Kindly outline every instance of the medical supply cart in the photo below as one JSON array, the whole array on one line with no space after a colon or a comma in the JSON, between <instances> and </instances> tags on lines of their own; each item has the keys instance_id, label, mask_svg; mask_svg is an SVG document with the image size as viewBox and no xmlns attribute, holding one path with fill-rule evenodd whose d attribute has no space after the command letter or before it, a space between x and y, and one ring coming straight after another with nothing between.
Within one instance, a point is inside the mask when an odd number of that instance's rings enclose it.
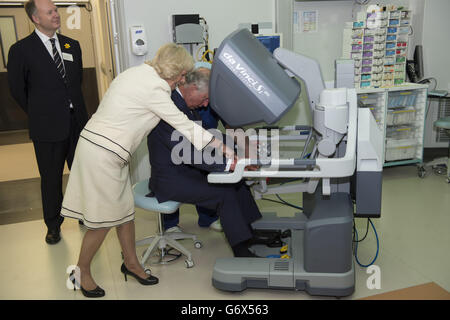
<instances>
[{"instance_id":1,"label":"medical supply cart","mask_svg":"<svg viewBox=\"0 0 450 320\"><path fill-rule=\"evenodd\" d=\"M378 125L379 129L383 131L384 139L384 153L383 166L385 167L406 164L419 163L423 162L424 131L427 101L427 85L408 83L399 86L386 88L377 88L357 89L358 107L370 109Z\"/></svg>"}]
</instances>

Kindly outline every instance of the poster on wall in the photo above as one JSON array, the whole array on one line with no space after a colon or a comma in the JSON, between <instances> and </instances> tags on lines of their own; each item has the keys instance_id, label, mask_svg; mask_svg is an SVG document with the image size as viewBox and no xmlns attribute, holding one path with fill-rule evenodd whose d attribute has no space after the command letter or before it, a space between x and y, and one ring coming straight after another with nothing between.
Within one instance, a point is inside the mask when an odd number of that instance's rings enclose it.
<instances>
[{"instance_id":1,"label":"poster on wall","mask_svg":"<svg viewBox=\"0 0 450 320\"><path fill-rule=\"evenodd\" d=\"M294 15L293 19L294 25L294 32L297 33L314 33L318 32L318 10L308 10L304 11L294 11Z\"/></svg>"}]
</instances>

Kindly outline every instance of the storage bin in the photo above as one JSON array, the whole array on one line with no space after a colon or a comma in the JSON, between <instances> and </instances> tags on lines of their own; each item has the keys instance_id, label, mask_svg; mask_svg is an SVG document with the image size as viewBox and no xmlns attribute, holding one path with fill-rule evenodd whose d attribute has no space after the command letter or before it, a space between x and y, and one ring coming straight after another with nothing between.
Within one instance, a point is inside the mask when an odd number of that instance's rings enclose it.
<instances>
[{"instance_id":1,"label":"storage bin","mask_svg":"<svg viewBox=\"0 0 450 320\"><path fill-rule=\"evenodd\" d=\"M398 63L404 63L406 61L406 57L404 56L397 56L395 62Z\"/></svg>"},{"instance_id":2,"label":"storage bin","mask_svg":"<svg viewBox=\"0 0 450 320\"><path fill-rule=\"evenodd\" d=\"M385 41L385 37L382 35L378 36L375 36L374 38L374 42L377 43L384 43Z\"/></svg>"},{"instance_id":3,"label":"storage bin","mask_svg":"<svg viewBox=\"0 0 450 320\"><path fill-rule=\"evenodd\" d=\"M385 35L386 33L386 29L384 28L377 28L375 32L375 35Z\"/></svg>"},{"instance_id":4,"label":"storage bin","mask_svg":"<svg viewBox=\"0 0 450 320\"><path fill-rule=\"evenodd\" d=\"M372 86L376 88L380 87L382 84L382 82L378 80L377 81L373 80L375 81L372 81ZM373 77L373 79L377 78L381 78L381 76L379 77ZM378 119L377 122L379 121Z\"/></svg>"},{"instance_id":5,"label":"storage bin","mask_svg":"<svg viewBox=\"0 0 450 320\"><path fill-rule=\"evenodd\" d=\"M352 45L352 52L358 52L362 50L362 45L355 44L357 45Z\"/></svg>"},{"instance_id":6,"label":"storage bin","mask_svg":"<svg viewBox=\"0 0 450 320\"><path fill-rule=\"evenodd\" d=\"M404 27L400 27L399 30L399 34L409 34L410 27L408 26Z\"/></svg>"},{"instance_id":7,"label":"storage bin","mask_svg":"<svg viewBox=\"0 0 450 320\"><path fill-rule=\"evenodd\" d=\"M396 19L400 18L401 14L401 12L399 11L391 11L390 14L389 18L390 17L392 19Z\"/></svg>"},{"instance_id":8,"label":"storage bin","mask_svg":"<svg viewBox=\"0 0 450 320\"><path fill-rule=\"evenodd\" d=\"M410 139L414 138L415 128L411 126L401 125L399 126L387 126L386 129L386 138L388 139L395 140L406 139Z\"/></svg>"},{"instance_id":9,"label":"storage bin","mask_svg":"<svg viewBox=\"0 0 450 320\"><path fill-rule=\"evenodd\" d=\"M389 22L389 26L395 26L399 25L399 20L397 19L390 19Z\"/></svg>"},{"instance_id":10,"label":"storage bin","mask_svg":"<svg viewBox=\"0 0 450 320\"><path fill-rule=\"evenodd\" d=\"M373 60L373 65L379 66L383 65L383 59L379 58Z\"/></svg>"},{"instance_id":11,"label":"storage bin","mask_svg":"<svg viewBox=\"0 0 450 320\"><path fill-rule=\"evenodd\" d=\"M394 65L395 63L395 57L385 57L384 60L384 65Z\"/></svg>"},{"instance_id":12,"label":"storage bin","mask_svg":"<svg viewBox=\"0 0 450 320\"><path fill-rule=\"evenodd\" d=\"M351 54L351 59L362 59L362 52L354 52L352 53Z\"/></svg>"},{"instance_id":13,"label":"storage bin","mask_svg":"<svg viewBox=\"0 0 450 320\"><path fill-rule=\"evenodd\" d=\"M360 86L360 88L366 88L370 87L371 83L371 81L361 81Z\"/></svg>"},{"instance_id":14,"label":"storage bin","mask_svg":"<svg viewBox=\"0 0 450 320\"><path fill-rule=\"evenodd\" d=\"M377 81L382 80L382 78L383 74L381 73L373 73L372 75L372 79L373 81Z\"/></svg>"},{"instance_id":15,"label":"storage bin","mask_svg":"<svg viewBox=\"0 0 450 320\"><path fill-rule=\"evenodd\" d=\"M375 35L375 29L365 29L364 34L364 35L368 36L372 36Z\"/></svg>"},{"instance_id":16,"label":"storage bin","mask_svg":"<svg viewBox=\"0 0 450 320\"><path fill-rule=\"evenodd\" d=\"M397 27L388 27L387 29L387 33L390 34L396 34L397 32Z\"/></svg>"},{"instance_id":17,"label":"storage bin","mask_svg":"<svg viewBox=\"0 0 450 320\"><path fill-rule=\"evenodd\" d=\"M362 29L354 29L352 32L352 39L361 39L363 38L364 30Z\"/></svg>"},{"instance_id":18,"label":"storage bin","mask_svg":"<svg viewBox=\"0 0 450 320\"><path fill-rule=\"evenodd\" d=\"M387 41L396 41L397 35L393 34L391 35L387 35L386 40Z\"/></svg>"},{"instance_id":19,"label":"storage bin","mask_svg":"<svg viewBox=\"0 0 450 320\"><path fill-rule=\"evenodd\" d=\"M386 143L385 157L385 161L392 161L412 159L415 157L416 152L418 145L417 141L414 139L406 139L402 140L387 140Z\"/></svg>"},{"instance_id":20,"label":"storage bin","mask_svg":"<svg viewBox=\"0 0 450 320\"><path fill-rule=\"evenodd\" d=\"M414 106L416 101L417 95L418 94L414 91L399 91L395 92L390 92L388 98L388 108L406 107L410 106Z\"/></svg>"},{"instance_id":21,"label":"storage bin","mask_svg":"<svg viewBox=\"0 0 450 320\"><path fill-rule=\"evenodd\" d=\"M375 50L373 54L373 57L379 59L384 57L384 50Z\"/></svg>"},{"instance_id":22,"label":"storage bin","mask_svg":"<svg viewBox=\"0 0 450 320\"><path fill-rule=\"evenodd\" d=\"M416 110L412 107L405 107L407 108L390 109L387 111L386 124L391 126L394 125L406 124L414 122L416 115Z\"/></svg>"},{"instance_id":23,"label":"storage bin","mask_svg":"<svg viewBox=\"0 0 450 320\"><path fill-rule=\"evenodd\" d=\"M386 54L384 54L388 57L393 56L395 56L395 50L386 50Z\"/></svg>"},{"instance_id":24,"label":"storage bin","mask_svg":"<svg viewBox=\"0 0 450 320\"><path fill-rule=\"evenodd\" d=\"M396 43L394 42L387 42L386 45L386 49L394 49L396 47Z\"/></svg>"}]
</instances>

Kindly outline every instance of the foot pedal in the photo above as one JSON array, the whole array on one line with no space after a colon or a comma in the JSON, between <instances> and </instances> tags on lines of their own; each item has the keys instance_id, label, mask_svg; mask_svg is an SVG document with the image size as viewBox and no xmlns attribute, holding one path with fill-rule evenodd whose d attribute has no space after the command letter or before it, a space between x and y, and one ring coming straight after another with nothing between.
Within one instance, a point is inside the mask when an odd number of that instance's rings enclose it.
<instances>
[{"instance_id":1,"label":"foot pedal","mask_svg":"<svg viewBox=\"0 0 450 320\"><path fill-rule=\"evenodd\" d=\"M260 244L265 245L272 248L281 247L285 244L281 241L281 231L279 230L254 230L253 234L253 238L250 241L251 245Z\"/></svg>"}]
</instances>

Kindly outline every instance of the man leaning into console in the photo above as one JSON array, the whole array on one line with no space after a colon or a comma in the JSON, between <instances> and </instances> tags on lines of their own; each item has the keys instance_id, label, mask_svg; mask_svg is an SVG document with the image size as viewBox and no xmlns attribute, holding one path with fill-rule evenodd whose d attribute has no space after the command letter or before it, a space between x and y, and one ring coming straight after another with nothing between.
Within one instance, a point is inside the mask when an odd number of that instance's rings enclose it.
<instances>
[{"instance_id":1,"label":"man leaning into console","mask_svg":"<svg viewBox=\"0 0 450 320\"><path fill-rule=\"evenodd\" d=\"M147 140L151 170L151 176L149 180L149 188L160 203L170 200L197 205L216 211L219 216L226 237L236 257L254 257L255 255L248 249L253 232L251 224L262 216L249 189L243 181L233 184L212 184L207 182L207 175L211 172L223 172L228 169L225 157L221 156L219 160L214 163L207 161L197 161L204 158L205 154L200 153L183 142L183 136L174 134L174 129L162 120L148 136ZM172 92L172 99L180 110L190 119L201 121L195 109L204 105L208 97L210 71L204 68L200 68L193 71L186 76L186 83ZM172 137L180 138L172 142ZM189 106L183 97L190 101ZM187 149L188 156L184 153ZM193 95L198 99L192 99ZM234 162L230 168L233 169Z\"/></svg>"}]
</instances>

